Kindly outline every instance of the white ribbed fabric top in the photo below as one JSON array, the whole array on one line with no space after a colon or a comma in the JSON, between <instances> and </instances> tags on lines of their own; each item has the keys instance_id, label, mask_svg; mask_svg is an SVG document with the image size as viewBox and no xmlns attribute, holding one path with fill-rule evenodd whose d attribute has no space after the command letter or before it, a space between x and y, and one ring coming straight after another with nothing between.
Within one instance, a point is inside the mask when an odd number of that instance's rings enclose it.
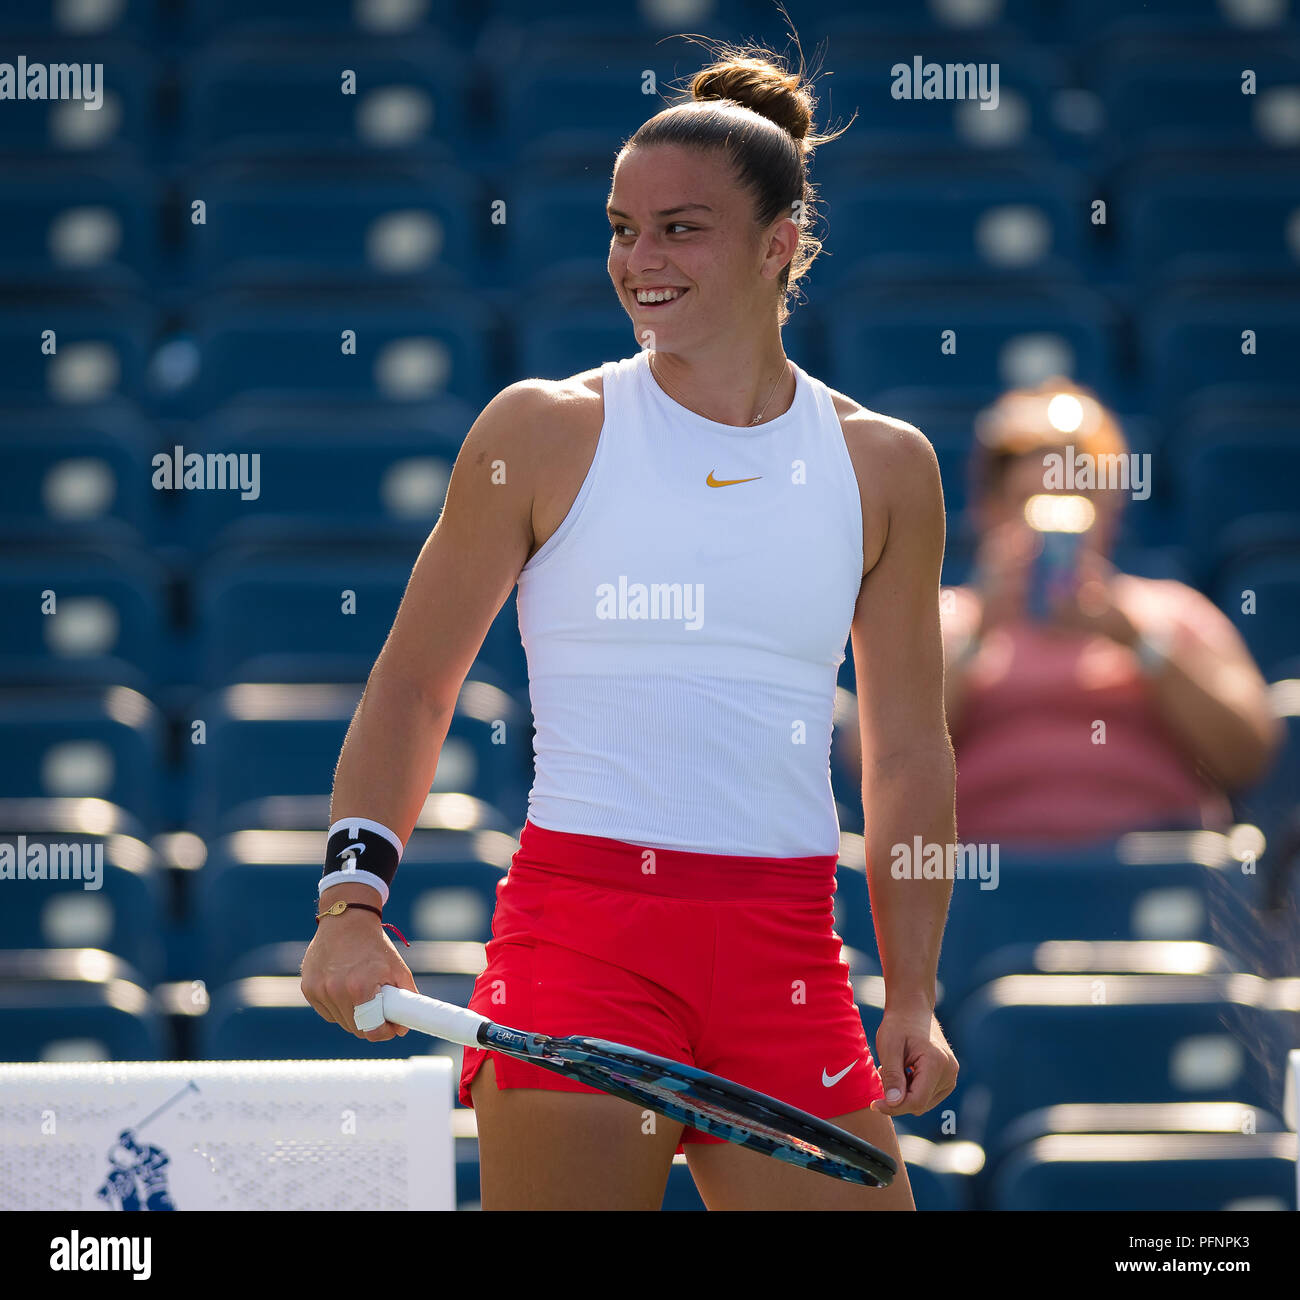
<instances>
[{"instance_id":1,"label":"white ribbed fabric top","mask_svg":"<svg viewBox=\"0 0 1300 1300\"><path fill-rule=\"evenodd\" d=\"M520 573L517 603L535 725L535 773L527 816L543 828L708 853L786 857L837 853L840 839L828 768L835 691L861 581L863 557L860 490L827 387L795 365L796 394L789 410L765 424L742 429L703 418L670 398L649 372L649 351L603 365L604 420L592 465L567 517ZM752 480L711 487L710 481Z\"/></svg>"}]
</instances>

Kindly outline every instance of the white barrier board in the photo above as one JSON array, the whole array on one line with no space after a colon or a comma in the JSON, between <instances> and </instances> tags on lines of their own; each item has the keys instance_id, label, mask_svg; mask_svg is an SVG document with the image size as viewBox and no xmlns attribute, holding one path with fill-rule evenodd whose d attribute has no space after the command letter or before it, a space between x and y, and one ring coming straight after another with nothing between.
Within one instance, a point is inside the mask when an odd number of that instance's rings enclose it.
<instances>
[{"instance_id":1,"label":"white barrier board","mask_svg":"<svg viewBox=\"0 0 1300 1300\"><path fill-rule=\"evenodd\" d=\"M1288 1055L1284 1108L1286 1121L1292 1130L1300 1133L1300 1050L1291 1050ZM1297 1207L1300 1207L1300 1142L1297 1146L1298 1161L1297 1170Z\"/></svg>"},{"instance_id":2,"label":"white barrier board","mask_svg":"<svg viewBox=\"0 0 1300 1300\"><path fill-rule=\"evenodd\" d=\"M0 1064L0 1210L354 1210L455 1209L451 1062L441 1055L400 1060L125 1062Z\"/></svg>"}]
</instances>

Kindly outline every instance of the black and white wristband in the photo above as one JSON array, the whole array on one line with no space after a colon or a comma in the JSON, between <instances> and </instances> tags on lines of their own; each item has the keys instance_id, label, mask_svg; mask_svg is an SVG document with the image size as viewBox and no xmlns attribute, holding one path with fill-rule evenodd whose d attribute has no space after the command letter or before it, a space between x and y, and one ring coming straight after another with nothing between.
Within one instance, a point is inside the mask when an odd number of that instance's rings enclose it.
<instances>
[{"instance_id":1,"label":"black and white wristband","mask_svg":"<svg viewBox=\"0 0 1300 1300\"><path fill-rule=\"evenodd\" d=\"M365 884L379 892L382 904L388 902L389 890L396 873L404 846L396 834L384 825L370 819L353 817L340 819L329 828L324 870L318 888L318 897L331 886L347 883Z\"/></svg>"}]
</instances>

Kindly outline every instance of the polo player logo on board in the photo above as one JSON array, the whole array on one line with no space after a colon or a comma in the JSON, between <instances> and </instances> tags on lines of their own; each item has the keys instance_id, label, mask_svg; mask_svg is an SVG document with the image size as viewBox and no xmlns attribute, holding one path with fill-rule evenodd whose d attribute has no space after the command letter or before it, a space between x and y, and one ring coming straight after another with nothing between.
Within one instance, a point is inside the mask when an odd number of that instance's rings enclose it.
<instances>
[{"instance_id":1,"label":"polo player logo on board","mask_svg":"<svg viewBox=\"0 0 1300 1300\"><path fill-rule=\"evenodd\" d=\"M106 1155L110 1168L104 1181L96 1192L96 1197L113 1209L124 1211L173 1211L177 1208L171 1198L166 1171L170 1158L161 1146L140 1139L137 1132L189 1093L200 1091L195 1083L191 1080L184 1088L134 1127L124 1129Z\"/></svg>"}]
</instances>

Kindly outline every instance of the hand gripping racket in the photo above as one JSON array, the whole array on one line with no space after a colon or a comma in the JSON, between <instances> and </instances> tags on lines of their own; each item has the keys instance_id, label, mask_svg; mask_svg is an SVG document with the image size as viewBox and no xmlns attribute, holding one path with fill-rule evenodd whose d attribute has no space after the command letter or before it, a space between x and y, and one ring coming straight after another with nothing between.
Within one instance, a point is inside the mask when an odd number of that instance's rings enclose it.
<instances>
[{"instance_id":1,"label":"hand gripping racket","mask_svg":"<svg viewBox=\"0 0 1300 1300\"><path fill-rule=\"evenodd\" d=\"M354 1009L357 1031L367 1032L387 1021L462 1045L503 1053L651 1110L696 1129L789 1163L854 1183L876 1187L889 1186L897 1171L894 1159L862 1139L782 1101L685 1064L605 1040L581 1036L554 1037L503 1027L472 1011L392 986L384 986L376 997Z\"/></svg>"}]
</instances>

